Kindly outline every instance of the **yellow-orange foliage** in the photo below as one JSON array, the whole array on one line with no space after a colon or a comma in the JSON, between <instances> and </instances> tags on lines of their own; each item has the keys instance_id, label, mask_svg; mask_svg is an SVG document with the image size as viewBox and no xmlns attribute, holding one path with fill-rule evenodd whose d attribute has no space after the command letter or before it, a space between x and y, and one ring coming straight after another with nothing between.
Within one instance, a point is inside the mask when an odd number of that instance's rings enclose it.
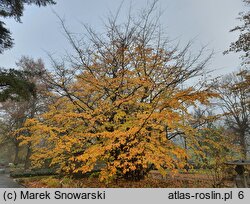
<instances>
[{"instance_id":1,"label":"yellow-orange foliage","mask_svg":"<svg viewBox=\"0 0 250 204\"><path fill-rule=\"evenodd\" d=\"M142 31L132 36L128 35L131 39L121 39L122 35L109 33L109 41L103 41L95 44L96 49L88 55L88 63L83 63L73 83L68 86L67 94L51 105L49 111L36 119L28 120L25 127L30 132L30 136L22 136L23 142L31 142L33 150L32 160L35 165L42 165L45 161L51 165L58 166L59 170L68 173L84 173L92 171L99 163L101 167L100 180L106 180L122 176L129 179L142 178L153 165L163 174L169 169L183 168L188 156L185 150L179 145L168 139L168 134L180 131L184 134L191 145L198 145L195 137L196 130L183 121L192 118L187 109L200 103L207 104L209 98L215 95L205 88L197 90L193 87L181 88L181 84L199 72L204 64L195 64L193 60L189 63L184 60L184 53L179 53L175 50L169 52L158 44L154 46L146 43L146 39L142 40ZM81 56L82 62L87 57ZM83 51L76 50L81 55ZM116 32L115 28L110 32ZM99 40L98 35L94 38Z\"/></svg>"}]
</instances>

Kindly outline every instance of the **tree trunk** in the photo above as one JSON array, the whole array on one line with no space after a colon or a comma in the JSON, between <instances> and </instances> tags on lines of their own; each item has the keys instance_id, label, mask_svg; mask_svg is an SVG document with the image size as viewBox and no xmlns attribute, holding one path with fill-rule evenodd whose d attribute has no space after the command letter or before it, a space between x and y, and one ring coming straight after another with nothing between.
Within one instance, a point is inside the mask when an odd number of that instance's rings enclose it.
<instances>
[{"instance_id":1,"label":"tree trunk","mask_svg":"<svg viewBox=\"0 0 250 204\"><path fill-rule=\"evenodd\" d=\"M17 165L19 162L19 146L17 143L15 146L15 152L14 163L13 161L14 165Z\"/></svg>"},{"instance_id":2,"label":"tree trunk","mask_svg":"<svg viewBox=\"0 0 250 204\"><path fill-rule=\"evenodd\" d=\"M245 131L242 131L240 134L240 139L242 148L243 158L244 159L246 160L247 158L247 144L245 136Z\"/></svg>"},{"instance_id":3,"label":"tree trunk","mask_svg":"<svg viewBox=\"0 0 250 204\"><path fill-rule=\"evenodd\" d=\"M31 146L30 142L27 146L27 153L25 159L25 165L24 166L25 170L29 168L31 163L30 161L31 151Z\"/></svg>"}]
</instances>

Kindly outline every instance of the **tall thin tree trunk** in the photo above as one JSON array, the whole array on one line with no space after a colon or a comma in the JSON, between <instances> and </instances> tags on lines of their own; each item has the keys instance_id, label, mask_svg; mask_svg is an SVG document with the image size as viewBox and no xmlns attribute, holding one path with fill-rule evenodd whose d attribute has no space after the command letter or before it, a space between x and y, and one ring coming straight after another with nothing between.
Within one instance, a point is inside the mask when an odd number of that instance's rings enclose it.
<instances>
[{"instance_id":1,"label":"tall thin tree trunk","mask_svg":"<svg viewBox=\"0 0 250 204\"><path fill-rule=\"evenodd\" d=\"M19 144L15 144L15 152L14 163L13 161L14 165L17 165L19 162Z\"/></svg>"},{"instance_id":2,"label":"tall thin tree trunk","mask_svg":"<svg viewBox=\"0 0 250 204\"><path fill-rule=\"evenodd\" d=\"M31 163L30 163L31 149L31 144L29 143L27 147L27 151L25 159L25 164L24 168L27 169L29 168Z\"/></svg>"},{"instance_id":3,"label":"tall thin tree trunk","mask_svg":"<svg viewBox=\"0 0 250 204\"><path fill-rule=\"evenodd\" d=\"M245 136L245 131L242 131L240 134L240 139L242 148L243 158L243 159L247 159L247 144Z\"/></svg>"},{"instance_id":4,"label":"tall thin tree trunk","mask_svg":"<svg viewBox=\"0 0 250 204\"><path fill-rule=\"evenodd\" d=\"M30 163L31 149L31 144L30 142L27 146L27 151L25 159L25 165L24 166L25 170L29 168L30 167Z\"/></svg>"}]
</instances>

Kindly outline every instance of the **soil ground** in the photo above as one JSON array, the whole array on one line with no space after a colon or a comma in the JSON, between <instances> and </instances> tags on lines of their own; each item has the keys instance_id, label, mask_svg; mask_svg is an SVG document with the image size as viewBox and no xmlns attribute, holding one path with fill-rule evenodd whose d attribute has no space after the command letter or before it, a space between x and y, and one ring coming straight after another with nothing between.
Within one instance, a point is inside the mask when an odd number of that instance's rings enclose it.
<instances>
[{"instance_id":1,"label":"soil ground","mask_svg":"<svg viewBox=\"0 0 250 204\"><path fill-rule=\"evenodd\" d=\"M43 177L23 178L19 180L24 186L34 188L44 187L53 188L211 188L215 187L214 183L212 178L205 174L191 174L191 173L168 175L167 177L163 177L157 172L152 172L149 177L143 180L139 181L128 181L121 179L116 180L109 183L104 183L99 181L98 178L82 178L78 179L64 178L59 178L52 176L48 177ZM234 181L225 181L221 187L234 187Z\"/></svg>"}]
</instances>

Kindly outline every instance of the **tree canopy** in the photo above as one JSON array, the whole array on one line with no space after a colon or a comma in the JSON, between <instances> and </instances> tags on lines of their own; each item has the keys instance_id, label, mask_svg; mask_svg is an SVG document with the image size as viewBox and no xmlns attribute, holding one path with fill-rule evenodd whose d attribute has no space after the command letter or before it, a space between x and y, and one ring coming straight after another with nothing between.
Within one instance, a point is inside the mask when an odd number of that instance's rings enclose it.
<instances>
[{"instance_id":1,"label":"tree canopy","mask_svg":"<svg viewBox=\"0 0 250 204\"><path fill-rule=\"evenodd\" d=\"M87 40L92 44L79 42L66 28L65 24L62 22L67 36L77 55L70 55L71 68L67 69L64 63L55 63L55 72L48 75L46 79L54 88L54 94L57 99L50 107L48 111L36 118L28 120L20 132L29 133L28 137L24 134L20 137L24 144L31 142L33 152L32 156L33 164L38 166L46 164L58 168L59 172L70 174L92 172L98 165L101 170L100 179L107 181L119 177L130 179L141 179L153 168L157 168L162 174L166 173L165 169L174 170L185 166L188 155L185 149L171 140L176 135L181 134L186 137L189 147L194 149L199 155L198 131L185 121L193 119L189 109L199 104L208 104L210 98L218 96L203 84L184 87L183 83L203 73L204 68L209 57L202 59L202 51L196 56L190 57L189 52L190 44L182 50L170 46L167 38L163 37L158 25L157 18L152 17L154 5L148 9L140 13L138 19L130 16L124 24L118 24L115 17L109 19L106 25L106 32L102 35L95 33L93 29L86 26Z\"/></svg>"}]
</instances>

